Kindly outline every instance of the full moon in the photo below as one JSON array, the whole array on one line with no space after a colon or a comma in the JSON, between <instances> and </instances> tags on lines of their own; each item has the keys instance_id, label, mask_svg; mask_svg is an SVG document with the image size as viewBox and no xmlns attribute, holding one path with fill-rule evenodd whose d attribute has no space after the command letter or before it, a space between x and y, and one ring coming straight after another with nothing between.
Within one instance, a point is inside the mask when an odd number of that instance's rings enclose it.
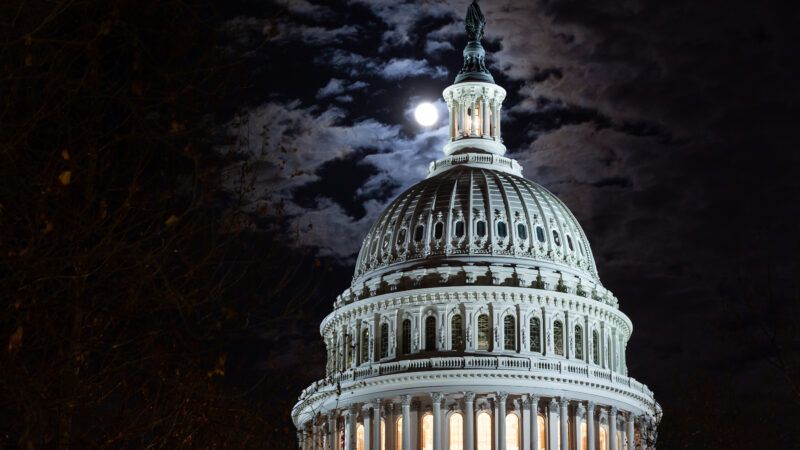
<instances>
[{"instance_id":1,"label":"full moon","mask_svg":"<svg viewBox=\"0 0 800 450\"><path fill-rule=\"evenodd\" d=\"M434 125L438 119L438 112L436 108L433 104L426 102L419 104L416 108L414 112L414 116L417 122L421 125L426 127Z\"/></svg>"}]
</instances>

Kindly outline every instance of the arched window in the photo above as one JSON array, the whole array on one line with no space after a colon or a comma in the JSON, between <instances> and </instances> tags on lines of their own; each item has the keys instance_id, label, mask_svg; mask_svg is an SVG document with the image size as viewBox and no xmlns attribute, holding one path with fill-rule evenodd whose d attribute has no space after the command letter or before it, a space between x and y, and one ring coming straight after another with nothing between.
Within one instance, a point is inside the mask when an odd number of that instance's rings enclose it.
<instances>
[{"instance_id":1,"label":"arched window","mask_svg":"<svg viewBox=\"0 0 800 450\"><path fill-rule=\"evenodd\" d=\"M423 416L421 423L421 441L422 445L421 450L433 450L433 418L432 414L428 413Z\"/></svg>"},{"instance_id":2,"label":"arched window","mask_svg":"<svg viewBox=\"0 0 800 450\"><path fill-rule=\"evenodd\" d=\"M541 352L541 323L539 317L532 317L530 320L530 350L534 352Z\"/></svg>"},{"instance_id":3,"label":"arched window","mask_svg":"<svg viewBox=\"0 0 800 450\"><path fill-rule=\"evenodd\" d=\"M421 242L424 236L424 225L420 224L418 225L417 225L415 229L414 238L415 242Z\"/></svg>"},{"instance_id":4,"label":"arched window","mask_svg":"<svg viewBox=\"0 0 800 450\"><path fill-rule=\"evenodd\" d=\"M403 228L398 232L397 244L401 245L405 243L406 234L406 230L407 229Z\"/></svg>"},{"instance_id":5,"label":"arched window","mask_svg":"<svg viewBox=\"0 0 800 450\"><path fill-rule=\"evenodd\" d=\"M462 220L458 220L455 224L454 229L454 233L457 238L460 238L464 236L465 229L464 227L464 223Z\"/></svg>"},{"instance_id":6,"label":"arched window","mask_svg":"<svg viewBox=\"0 0 800 450\"><path fill-rule=\"evenodd\" d=\"M545 235L544 230L541 226L537 226L536 229L536 234L537 238L540 243L544 243L545 241Z\"/></svg>"},{"instance_id":7,"label":"arched window","mask_svg":"<svg viewBox=\"0 0 800 450\"><path fill-rule=\"evenodd\" d=\"M384 251L388 250L391 242L391 233L387 233L384 237L383 247Z\"/></svg>"},{"instance_id":8,"label":"arched window","mask_svg":"<svg viewBox=\"0 0 800 450\"><path fill-rule=\"evenodd\" d=\"M405 355L410 353L411 349L411 319L405 319L402 323L402 344L401 353Z\"/></svg>"},{"instance_id":9,"label":"arched window","mask_svg":"<svg viewBox=\"0 0 800 450\"><path fill-rule=\"evenodd\" d=\"M478 414L476 422L477 422L477 450L492 450L493 433L492 430L491 416L487 412L483 411Z\"/></svg>"},{"instance_id":10,"label":"arched window","mask_svg":"<svg viewBox=\"0 0 800 450\"><path fill-rule=\"evenodd\" d=\"M382 323L380 329L380 358L382 359L388 357L389 339L389 327L388 323Z\"/></svg>"},{"instance_id":11,"label":"arched window","mask_svg":"<svg viewBox=\"0 0 800 450\"><path fill-rule=\"evenodd\" d=\"M353 340L352 335L348 333L345 340L346 364L347 368L351 367L353 362Z\"/></svg>"},{"instance_id":12,"label":"arched window","mask_svg":"<svg viewBox=\"0 0 800 450\"><path fill-rule=\"evenodd\" d=\"M403 427L403 423L402 416L397 418L395 426L396 448L398 449L402 449Z\"/></svg>"},{"instance_id":13,"label":"arched window","mask_svg":"<svg viewBox=\"0 0 800 450\"><path fill-rule=\"evenodd\" d=\"M436 318L433 316L427 316L425 323L425 351L436 351Z\"/></svg>"},{"instance_id":14,"label":"arched window","mask_svg":"<svg viewBox=\"0 0 800 450\"><path fill-rule=\"evenodd\" d=\"M553 325L554 345L554 350L555 354L560 356L564 356L564 336L563 323L560 321L555 321Z\"/></svg>"},{"instance_id":15,"label":"arched window","mask_svg":"<svg viewBox=\"0 0 800 450\"><path fill-rule=\"evenodd\" d=\"M503 238L507 237L508 233L507 224L503 221L498 221L496 225L497 229L497 233L498 237Z\"/></svg>"},{"instance_id":16,"label":"arched window","mask_svg":"<svg viewBox=\"0 0 800 450\"><path fill-rule=\"evenodd\" d=\"M453 413L449 419L449 450L463 450L464 444L463 416L459 413Z\"/></svg>"},{"instance_id":17,"label":"arched window","mask_svg":"<svg viewBox=\"0 0 800 450\"><path fill-rule=\"evenodd\" d=\"M518 223L517 228L517 234L519 238L519 239L526 240L527 238L527 229L524 223Z\"/></svg>"},{"instance_id":18,"label":"arched window","mask_svg":"<svg viewBox=\"0 0 800 450\"><path fill-rule=\"evenodd\" d=\"M546 450L546 442L547 434L545 418L542 414L539 414L537 418L538 425L539 441L538 446L540 447L536 450Z\"/></svg>"},{"instance_id":19,"label":"arched window","mask_svg":"<svg viewBox=\"0 0 800 450\"><path fill-rule=\"evenodd\" d=\"M464 333L462 316L459 314L454 314L451 319L451 342L452 350L462 350L464 342L463 341L463 337Z\"/></svg>"},{"instance_id":20,"label":"arched window","mask_svg":"<svg viewBox=\"0 0 800 450\"><path fill-rule=\"evenodd\" d=\"M623 449L622 443L623 441L622 436L622 432L621 430L617 430L617 449Z\"/></svg>"},{"instance_id":21,"label":"arched window","mask_svg":"<svg viewBox=\"0 0 800 450\"><path fill-rule=\"evenodd\" d=\"M477 325L477 350L489 350L490 334L489 316L485 314L478 316Z\"/></svg>"},{"instance_id":22,"label":"arched window","mask_svg":"<svg viewBox=\"0 0 800 450\"><path fill-rule=\"evenodd\" d=\"M552 231L554 242L557 246L561 246L559 233L555 230Z\"/></svg>"},{"instance_id":23,"label":"arched window","mask_svg":"<svg viewBox=\"0 0 800 450\"><path fill-rule=\"evenodd\" d=\"M385 419L381 418L380 421L380 450L386 450L386 423Z\"/></svg>"},{"instance_id":24,"label":"arched window","mask_svg":"<svg viewBox=\"0 0 800 450\"><path fill-rule=\"evenodd\" d=\"M505 419L506 423L506 450L520 450L520 434L519 417L515 414L512 413L507 415Z\"/></svg>"},{"instance_id":25,"label":"arched window","mask_svg":"<svg viewBox=\"0 0 800 450\"><path fill-rule=\"evenodd\" d=\"M365 448L364 435L364 427L362 424L358 424L356 428L356 450L364 450Z\"/></svg>"},{"instance_id":26,"label":"arched window","mask_svg":"<svg viewBox=\"0 0 800 450\"><path fill-rule=\"evenodd\" d=\"M606 426L601 426L600 428L599 439L599 450L609 450L608 432Z\"/></svg>"},{"instance_id":27,"label":"arched window","mask_svg":"<svg viewBox=\"0 0 800 450\"><path fill-rule=\"evenodd\" d=\"M434 227L434 238L438 240L442 238L443 234L443 223L441 222L437 222Z\"/></svg>"},{"instance_id":28,"label":"arched window","mask_svg":"<svg viewBox=\"0 0 800 450\"><path fill-rule=\"evenodd\" d=\"M612 357L611 342L610 337L607 341L607 347L606 345L607 353L606 368L611 369L613 370L612 361Z\"/></svg>"},{"instance_id":29,"label":"arched window","mask_svg":"<svg viewBox=\"0 0 800 450\"><path fill-rule=\"evenodd\" d=\"M516 351L516 322L515 317L511 315L507 315L504 319L504 350L509 350Z\"/></svg>"},{"instance_id":30,"label":"arched window","mask_svg":"<svg viewBox=\"0 0 800 450\"><path fill-rule=\"evenodd\" d=\"M486 236L486 222L482 220L476 222L476 234L477 236L482 238L482 237Z\"/></svg>"},{"instance_id":31,"label":"arched window","mask_svg":"<svg viewBox=\"0 0 800 450\"><path fill-rule=\"evenodd\" d=\"M361 352L360 357L360 363L364 363L369 361L369 328L363 328L362 333L360 347Z\"/></svg>"},{"instance_id":32,"label":"arched window","mask_svg":"<svg viewBox=\"0 0 800 450\"><path fill-rule=\"evenodd\" d=\"M599 364L599 334L597 330L593 330L592 337L592 346L593 346L592 350L593 364Z\"/></svg>"},{"instance_id":33,"label":"arched window","mask_svg":"<svg viewBox=\"0 0 800 450\"><path fill-rule=\"evenodd\" d=\"M574 251L573 243L570 235L567 235L567 240L568 246L570 251Z\"/></svg>"},{"instance_id":34,"label":"arched window","mask_svg":"<svg viewBox=\"0 0 800 450\"><path fill-rule=\"evenodd\" d=\"M583 338L583 331L581 325L576 325L574 330L575 334L575 355L576 359L582 360L584 359Z\"/></svg>"},{"instance_id":35,"label":"arched window","mask_svg":"<svg viewBox=\"0 0 800 450\"><path fill-rule=\"evenodd\" d=\"M588 450L588 436L587 423L584 421L582 421L580 426L581 434L581 446L580 450Z\"/></svg>"}]
</instances>

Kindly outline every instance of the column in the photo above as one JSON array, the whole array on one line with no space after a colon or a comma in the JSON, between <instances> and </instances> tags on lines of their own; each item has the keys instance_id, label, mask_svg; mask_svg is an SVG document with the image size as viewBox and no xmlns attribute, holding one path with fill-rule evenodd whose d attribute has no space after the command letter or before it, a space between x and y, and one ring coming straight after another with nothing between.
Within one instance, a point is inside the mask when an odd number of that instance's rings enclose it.
<instances>
[{"instance_id":1,"label":"column","mask_svg":"<svg viewBox=\"0 0 800 450\"><path fill-rule=\"evenodd\" d=\"M495 118L497 136L497 140L501 140L501 123L500 116L501 112L502 104L498 103L496 111Z\"/></svg>"},{"instance_id":2,"label":"column","mask_svg":"<svg viewBox=\"0 0 800 450\"><path fill-rule=\"evenodd\" d=\"M411 434L410 423L411 419L410 414L410 409L411 395L404 395L401 397L402 405L402 450L411 450Z\"/></svg>"},{"instance_id":3,"label":"column","mask_svg":"<svg viewBox=\"0 0 800 450\"><path fill-rule=\"evenodd\" d=\"M587 436L588 450L595 450L595 431L594 414L595 406L594 402L589 401L588 405L586 418L587 422Z\"/></svg>"},{"instance_id":4,"label":"column","mask_svg":"<svg viewBox=\"0 0 800 450\"><path fill-rule=\"evenodd\" d=\"M529 450L530 448L530 432L531 428L530 417L531 414L530 409L530 401L528 396L524 396L521 401L521 419L522 443L522 449Z\"/></svg>"},{"instance_id":5,"label":"column","mask_svg":"<svg viewBox=\"0 0 800 450\"><path fill-rule=\"evenodd\" d=\"M617 448L617 429L616 431L617 423L617 407L611 407L609 414L609 433L610 443L609 450L623 450Z\"/></svg>"},{"instance_id":6,"label":"column","mask_svg":"<svg viewBox=\"0 0 800 450\"><path fill-rule=\"evenodd\" d=\"M635 419L632 413L628 413L627 420L627 428L628 450L635 450L635 434L634 423Z\"/></svg>"},{"instance_id":7,"label":"column","mask_svg":"<svg viewBox=\"0 0 800 450\"><path fill-rule=\"evenodd\" d=\"M375 401L375 405L373 408L373 416L372 421L373 427L372 438L373 436L372 450L380 450L381 448L380 444L382 439L381 432L381 399L378 397Z\"/></svg>"},{"instance_id":8,"label":"column","mask_svg":"<svg viewBox=\"0 0 800 450\"><path fill-rule=\"evenodd\" d=\"M449 124L449 130L450 140L454 139L456 134L455 119L455 110L453 102L448 102Z\"/></svg>"},{"instance_id":9,"label":"column","mask_svg":"<svg viewBox=\"0 0 800 450\"><path fill-rule=\"evenodd\" d=\"M371 434L372 428L372 424L370 416L370 410L372 406L368 404L364 404L362 407L362 417L364 432L364 447L366 450L370 450Z\"/></svg>"},{"instance_id":10,"label":"column","mask_svg":"<svg viewBox=\"0 0 800 450\"><path fill-rule=\"evenodd\" d=\"M296 433L297 441L297 445L300 450L306 450L305 443L305 436L304 431L300 430L299 429Z\"/></svg>"},{"instance_id":11,"label":"column","mask_svg":"<svg viewBox=\"0 0 800 450\"><path fill-rule=\"evenodd\" d=\"M495 420L498 431L498 450L506 450L506 403L508 394L504 392L497 392L498 417Z\"/></svg>"},{"instance_id":12,"label":"column","mask_svg":"<svg viewBox=\"0 0 800 450\"><path fill-rule=\"evenodd\" d=\"M560 425L560 430L561 450L569 450L568 420L568 414L569 400L562 397L561 400Z\"/></svg>"},{"instance_id":13,"label":"column","mask_svg":"<svg viewBox=\"0 0 800 450\"><path fill-rule=\"evenodd\" d=\"M355 405L351 405L347 412L346 418L345 439L345 450L356 450L356 431L357 413L357 409Z\"/></svg>"},{"instance_id":14,"label":"column","mask_svg":"<svg viewBox=\"0 0 800 450\"><path fill-rule=\"evenodd\" d=\"M548 448L550 450L559 450L559 446L558 437L559 433L558 428L558 409L559 405L556 399L552 398L549 404L548 429L548 439L549 443Z\"/></svg>"},{"instance_id":15,"label":"column","mask_svg":"<svg viewBox=\"0 0 800 450\"><path fill-rule=\"evenodd\" d=\"M540 450L542 443L539 442L539 438L540 434L538 416L538 405L539 399L536 395L531 395L530 404L530 410L531 424L530 428L531 432L531 447L526 447L526 450L529 448L532 448L532 450Z\"/></svg>"},{"instance_id":16,"label":"column","mask_svg":"<svg viewBox=\"0 0 800 450\"><path fill-rule=\"evenodd\" d=\"M441 393L432 393L432 405L433 427L433 450L442 450L442 434L441 411L441 406L443 397Z\"/></svg>"},{"instance_id":17,"label":"column","mask_svg":"<svg viewBox=\"0 0 800 450\"><path fill-rule=\"evenodd\" d=\"M579 403L576 410L575 418L573 422L575 427L575 448L578 450L583 450L582 443L583 437L582 428L582 424L584 419L585 411L585 406L581 403Z\"/></svg>"},{"instance_id":18,"label":"column","mask_svg":"<svg viewBox=\"0 0 800 450\"><path fill-rule=\"evenodd\" d=\"M334 411L330 411L328 417L328 446L327 450L336 450L336 429L337 419Z\"/></svg>"},{"instance_id":19,"label":"column","mask_svg":"<svg viewBox=\"0 0 800 450\"><path fill-rule=\"evenodd\" d=\"M322 437L323 437L321 424L315 423L313 426L313 435L312 450L318 450L322 449Z\"/></svg>"},{"instance_id":20,"label":"column","mask_svg":"<svg viewBox=\"0 0 800 450\"><path fill-rule=\"evenodd\" d=\"M490 117L488 109L488 102L485 95L482 98L481 110L482 118L481 122L482 126L481 133L480 131L481 137L488 137L490 134L490 129L491 125L489 122L489 117Z\"/></svg>"},{"instance_id":21,"label":"column","mask_svg":"<svg viewBox=\"0 0 800 450\"><path fill-rule=\"evenodd\" d=\"M464 450L474 450L475 446L474 419L474 406L475 392L466 392L464 396L465 412L465 424L464 431L465 435L464 440L465 445Z\"/></svg>"}]
</instances>

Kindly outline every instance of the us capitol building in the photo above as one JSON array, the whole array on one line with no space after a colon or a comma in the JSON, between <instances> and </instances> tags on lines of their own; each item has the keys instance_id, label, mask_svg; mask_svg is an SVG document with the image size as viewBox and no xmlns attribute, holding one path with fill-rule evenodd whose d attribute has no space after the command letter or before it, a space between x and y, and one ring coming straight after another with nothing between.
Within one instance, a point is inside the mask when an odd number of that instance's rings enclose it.
<instances>
[{"instance_id":1,"label":"us capitol building","mask_svg":"<svg viewBox=\"0 0 800 450\"><path fill-rule=\"evenodd\" d=\"M548 190L522 177L522 167L506 156L501 133L501 106L506 94L485 67L485 52L481 44L485 20L476 2L469 6L466 19L467 40L461 72L443 94L449 109L449 139L442 159L430 163L428 176L391 203L370 230L361 247L351 287L336 299L333 310L319 326L327 349L326 377L305 388L292 412L302 450L654 450L657 420L662 412L649 388L628 375L625 355L633 323L619 310L617 298L601 284L588 239L570 210Z\"/></svg>"}]
</instances>

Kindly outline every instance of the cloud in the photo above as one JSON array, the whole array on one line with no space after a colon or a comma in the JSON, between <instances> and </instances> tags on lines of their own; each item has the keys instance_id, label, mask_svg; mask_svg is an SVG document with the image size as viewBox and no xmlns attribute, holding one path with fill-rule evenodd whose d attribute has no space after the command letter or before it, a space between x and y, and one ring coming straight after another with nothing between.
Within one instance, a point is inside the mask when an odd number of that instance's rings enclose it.
<instances>
[{"instance_id":1,"label":"cloud","mask_svg":"<svg viewBox=\"0 0 800 450\"><path fill-rule=\"evenodd\" d=\"M421 59L399 58L394 58L384 65L380 70L380 75L385 78L391 80L395 80L410 77L427 75L439 78L447 76L448 72L446 68L439 66L431 67L427 60Z\"/></svg>"},{"instance_id":2,"label":"cloud","mask_svg":"<svg viewBox=\"0 0 800 450\"><path fill-rule=\"evenodd\" d=\"M455 10L444 3L424 3L387 0L352 0L352 3L359 3L365 5L389 27L382 33L382 43L379 50L384 51L393 48L406 46L415 42L417 38L413 32L415 26L423 19L440 18L451 16Z\"/></svg>"},{"instance_id":3,"label":"cloud","mask_svg":"<svg viewBox=\"0 0 800 450\"><path fill-rule=\"evenodd\" d=\"M317 100L333 96L338 96L347 92L365 89L365 88L369 86L368 83L361 81L357 81L350 83L348 83L344 80L332 78L325 86L319 89L316 95ZM353 97L346 96L342 96L342 98L349 97L351 102Z\"/></svg>"},{"instance_id":4,"label":"cloud","mask_svg":"<svg viewBox=\"0 0 800 450\"><path fill-rule=\"evenodd\" d=\"M425 53L433 55L442 52L455 50L453 46L450 42L440 41L428 40L425 46Z\"/></svg>"},{"instance_id":5,"label":"cloud","mask_svg":"<svg viewBox=\"0 0 800 450\"><path fill-rule=\"evenodd\" d=\"M312 26L299 23L286 18L274 19L262 19L254 17L240 16L227 21L222 27L227 34L233 36L239 45L246 46L265 39L277 44L300 41L305 45L318 46L337 44L354 39L359 32L359 28L354 25L348 25L331 28L320 26Z\"/></svg>"}]
</instances>

